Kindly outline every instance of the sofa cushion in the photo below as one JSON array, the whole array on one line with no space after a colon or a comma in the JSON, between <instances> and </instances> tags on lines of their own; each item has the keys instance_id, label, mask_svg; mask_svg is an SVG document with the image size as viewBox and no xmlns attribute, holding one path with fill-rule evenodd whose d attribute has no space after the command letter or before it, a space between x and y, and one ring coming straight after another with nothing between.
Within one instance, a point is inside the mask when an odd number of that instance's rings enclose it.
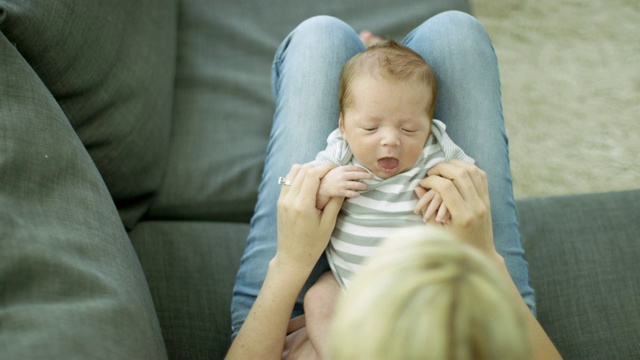
<instances>
[{"instance_id":1,"label":"sofa cushion","mask_svg":"<svg viewBox=\"0 0 640 360\"><path fill-rule=\"evenodd\" d=\"M108 191L99 173L63 111L36 74L10 41L0 32L0 180L0 356L4 359L160 359L167 357L148 287L139 263Z\"/></svg>"},{"instance_id":2,"label":"sofa cushion","mask_svg":"<svg viewBox=\"0 0 640 360\"><path fill-rule=\"evenodd\" d=\"M247 220L251 215L256 199L274 110L270 84L271 66L276 49L288 33L304 20L315 15L332 15L342 18L357 29L369 29L381 35L400 38L429 17L444 10L456 9L470 12L467 0L446 1L442 0L431 1L413 0L400 3L384 0L358 2L337 0L300 2L295 0L251 1L238 1L226 0L211 2L192 0L181 0L180 5L178 55L172 143L166 179L150 214L150 218Z\"/></svg>"},{"instance_id":3,"label":"sofa cushion","mask_svg":"<svg viewBox=\"0 0 640 360\"><path fill-rule=\"evenodd\" d=\"M37 0L0 0L0 30L28 62L58 102L100 171L127 227L132 227L147 209L153 195L160 185L164 171L169 142L172 94L175 68L176 15L177 7L176 0L55 1Z\"/></svg>"},{"instance_id":4,"label":"sofa cushion","mask_svg":"<svg viewBox=\"0 0 640 360\"><path fill-rule=\"evenodd\" d=\"M637 303L640 298L640 284L638 276L640 272L640 222L638 218L638 205L640 201L640 190L610 193L564 196L521 200L517 202L523 243L530 268L531 281L536 293L539 320L563 356L568 359L626 359L637 358L640 354L640 308Z\"/></svg>"},{"instance_id":5,"label":"sofa cushion","mask_svg":"<svg viewBox=\"0 0 640 360\"><path fill-rule=\"evenodd\" d=\"M141 223L129 234L141 262L153 296L168 354L170 359L222 359L227 351L230 340L230 305L232 290L249 227L247 224L213 222L175 221L153 221Z\"/></svg>"}]
</instances>

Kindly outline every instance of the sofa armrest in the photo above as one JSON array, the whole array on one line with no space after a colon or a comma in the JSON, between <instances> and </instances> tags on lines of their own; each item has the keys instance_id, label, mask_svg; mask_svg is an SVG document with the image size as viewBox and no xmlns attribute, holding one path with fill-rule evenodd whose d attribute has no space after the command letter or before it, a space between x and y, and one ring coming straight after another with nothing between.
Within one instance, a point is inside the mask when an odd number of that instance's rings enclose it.
<instances>
[{"instance_id":1,"label":"sofa armrest","mask_svg":"<svg viewBox=\"0 0 640 360\"><path fill-rule=\"evenodd\" d=\"M618 192L552 197L521 200L517 203L523 243L530 268L531 281L536 292L538 316L540 322L565 358L637 358L640 354L640 308L637 303L640 296L640 216L640 190Z\"/></svg>"},{"instance_id":2,"label":"sofa armrest","mask_svg":"<svg viewBox=\"0 0 640 360\"><path fill-rule=\"evenodd\" d=\"M128 238L112 199L98 170L55 99L14 45L0 31L0 179L0 356L4 359L63 359L166 358L165 348L150 293L139 262Z\"/></svg>"}]
</instances>

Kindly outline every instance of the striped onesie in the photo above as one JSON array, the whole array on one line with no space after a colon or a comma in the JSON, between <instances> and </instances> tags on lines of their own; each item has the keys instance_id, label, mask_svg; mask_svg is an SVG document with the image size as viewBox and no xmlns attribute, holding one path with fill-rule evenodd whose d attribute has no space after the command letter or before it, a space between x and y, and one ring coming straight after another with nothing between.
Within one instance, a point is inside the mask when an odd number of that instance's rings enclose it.
<instances>
[{"instance_id":1,"label":"striped onesie","mask_svg":"<svg viewBox=\"0 0 640 360\"><path fill-rule=\"evenodd\" d=\"M413 213L419 197L413 192L429 169L439 163L454 159L474 163L473 159L466 155L450 138L445 132L445 124L438 120L433 119L430 134L420 157L411 169L386 179L382 179L376 176L374 180L364 180L369 187L360 193L359 197L345 200L337 219L336 225L326 252L329 264L335 277L342 288L348 287L351 274L357 272L363 260L374 252L381 240L388 236L396 229L423 223L421 215ZM337 129L329 135L327 148L318 154L313 164L318 164L331 163L337 166L356 165L364 168L353 156L340 131Z\"/></svg>"}]
</instances>

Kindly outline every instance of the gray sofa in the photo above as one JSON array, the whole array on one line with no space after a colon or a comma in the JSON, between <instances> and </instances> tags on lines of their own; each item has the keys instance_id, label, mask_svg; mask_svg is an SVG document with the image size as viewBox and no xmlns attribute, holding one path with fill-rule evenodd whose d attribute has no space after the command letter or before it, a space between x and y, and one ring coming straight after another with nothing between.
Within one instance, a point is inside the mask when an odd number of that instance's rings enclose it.
<instances>
[{"instance_id":1,"label":"gray sofa","mask_svg":"<svg viewBox=\"0 0 640 360\"><path fill-rule=\"evenodd\" d=\"M258 1L138 0L84 1L0 0L0 359L222 359L229 343L231 292L257 194L273 110L269 84L271 60L280 41L302 20L317 14L336 15L358 28L398 38L432 14L451 9L471 12L467 1L387 0L357 1ZM518 205L522 234L538 299L539 320L567 359L640 358L640 265L640 189L626 192L521 200Z\"/></svg>"}]
</instances>

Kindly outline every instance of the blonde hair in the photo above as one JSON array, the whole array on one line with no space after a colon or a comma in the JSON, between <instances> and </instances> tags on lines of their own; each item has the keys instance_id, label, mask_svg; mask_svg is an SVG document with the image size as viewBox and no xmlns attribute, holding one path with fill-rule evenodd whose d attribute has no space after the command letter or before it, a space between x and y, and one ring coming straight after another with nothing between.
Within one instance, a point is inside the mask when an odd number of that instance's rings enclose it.
<instances>
[{"instance_id":1,"label":"blonde hair","mask_svg":"<svg viewBox=\"0 0 640 360\"><path fill-rule=\"evenodd\" d=\"M531 359L531 351L525 320L517 308L505 282L495 266L478 250L458 240L451 234L442 230L423 227L406 230L388 239L376 254L367 260L360 273L356 274L351 286L340 300L332 326L330 344L330 359L337 360L429 359L433 360L456 359Z\"/></svg>"},{"instance_id":2,"label":"blonde hair","mask_svg":"<svg viewBox=\"0 0 640 360\"><path fill-rule=\"evenodd\" d=\"M437 83L435 75L431 68L420 55L408 47L391 40L385 40L371 46L356 55L345 64L342 70L340 78L339 99L340 111L344 112L352 103L353 94L350 93L350 86L354 79L366 71L371 75L378 74L388 79L405 81L410 79L420 81L425 87L425 95L430 98L426 109L429 119L433 119L437 94Z\"/></svg>"}]
</instances>

